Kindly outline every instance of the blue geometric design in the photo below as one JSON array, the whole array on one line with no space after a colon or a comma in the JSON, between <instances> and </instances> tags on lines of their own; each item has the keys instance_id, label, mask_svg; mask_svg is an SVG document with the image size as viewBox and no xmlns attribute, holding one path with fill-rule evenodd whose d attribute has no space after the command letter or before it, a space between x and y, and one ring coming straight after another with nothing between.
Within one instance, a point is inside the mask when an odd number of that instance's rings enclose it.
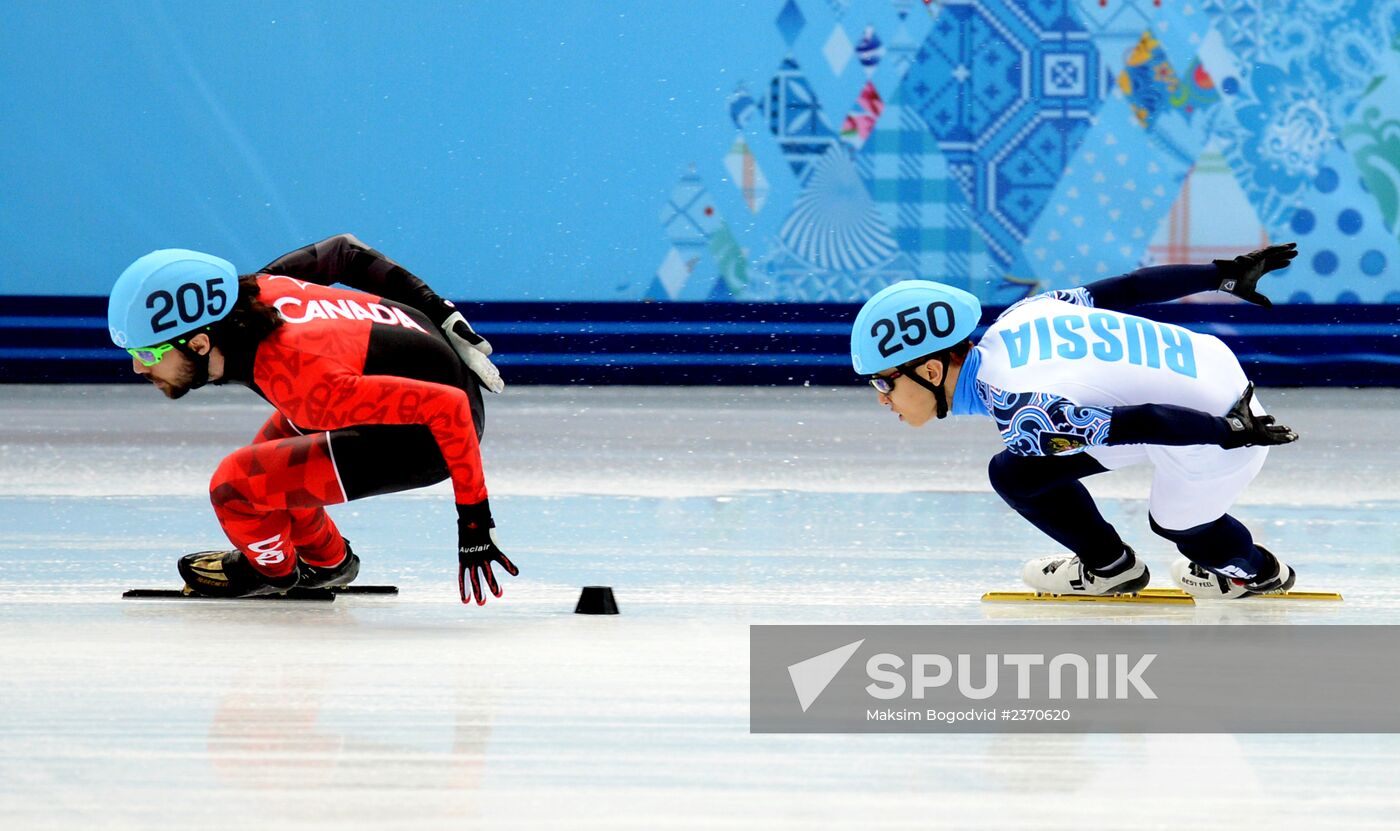
<instances>
[{"instance_id":1,"label":"blue geometric design","mask_svg":"<svg viewBox=\"0 0 1400 831\"><path fill-rule=\"evenodd\" d=\"M839 135L826 119L820 102L794 58L789 57L784 59L778 72L771 81L768 108L770 132L778 139L784 155L799 181L805 181L810 172L811 164L833 146L841 142Z\"/></svg>"},{"instance_id":2,"label":"blue geometric design","mask_svg":"<svg viewBox=\"0 0 1400 831\"><path fill-rule=\"evenodd\" d=\"M1325 5L1290 0L1281 3L1255 4L1210 0L1239 13L1221 19L1218 38L1208 39L1200 53L1229 105L1216 123L1226 160L1272 238L1297 238L1306 253L1284 274L1293 287L1288 299L1297 302L1384 302L1395 283L1366 273L1377 261L1400 262L1400 243L1387 228L1375 194L1367 193L1357 161L1339 140L1370 80L1359 77L1366 72L1381 72L1386 62L1367 47L1359 47L1353 33L1372 24L1372 3L1358 0L1337 0ZM1334 44L1350 44L1354 49L1339 51ZM1272 38L1260 38L1260 32L1275 32Z\"/></svg>"},{"instance_id":3,"label":"blue geometric design","mask_svg":"<svg viewBox=\"0 0 1400 831\"><path fill-rule=\"evenodd\" d=\"M1148 31L1159 42L1173 66L1183 67L1189 64L1211 23L1211 16L1195 3L1165 2L1158 0L1076 0L1075 6L1080 20L1084 23L1101 55L1102 65L1113 75L1123 68L1125 57Z\"/></svg>"},{"instance_id":4,"label":"blue geometric design","mask_svg":"<svg viewBox=\"0 0 1400 831\"><path fill-rule=\"evenodd\" d=\"M1200 85L1209 83L1190 74L1183 78L1166 58L1159 42L1145 34L1133 47L1120 76L1120 88L1129 90L1131 97L1115 95L1099 110L1094 126L1059 179L1049 208L1043 212L1024 245L1043 287L1064 288L1130 270L1142 264L1154 231L1168 213L1185 177L1205 147L1220 100Z\"/></svg>"},{"instance_id":5,"label":"blue geometric design","mask_svg":"<svg viewBox=\"0 0 1400 831\"><path fill-rule=\"evenodd\" d=\"M908 263L910 276L937 280L978 294L983 301L996 302L991 290L995 282L985 245L972 227L971 212L960 187L948 174L947 164L934 137L915 111L905 105L898 91L857 156L862 178Z\"/></svg>"},{"instance_id":6,"label":"blue geometric design","mask_svg":"<svg viewBox=\"0 0 1400 831\"><path fill-rule=\"evenodd\" d=\"M1097 51L1068 0L1043 0L1025 5L974 0L948 0L932 26L900 88L907 103L918 112L939 142L953 175L963 187L977 225L997 265L1007 269L1020 258L1020 246L1044 208L1057 181L1103 101L1107 86Z\"/></svg>"},{"instance_id":7,"label":"blue geometric design","mask_svg":"<svg viewBox=\"0 0 1400 831\"><path fill-rule=\"evenodd\" d=\"M1308 299L1313 302L1385 302L1385 296L1397 286L1394 274L1383 280L1385 263L1400 263L1400 241L1389 231L1375 202L1363 189L1351 155L1341 144L1334 142L1321 157L1317 174L1311 182L1304 204L1268 228L1275 238L1296 239L1308 256L1300 256L1287 271L1281 272L1291 293L1301 291L1302 284L1309 286ZM1331 189L1325 190L1318 186L1319 178Z\"/></svg>"},{"instance_id":8,"label":"blue geometric design","mask_svg":"<svg viewBox=\"0 0 1400 831\"><path fill-rule=\"evenodd\" d=\"M726 112L770 178L769 206L755 214L732 187L714 194L735 221L707 234L677 218L656 288L672 298L860 301L893 280L919 276L965 286L988 303L1011 302L1034 288L1068 287L1154 261L1201 261L1279 239L1299 238L1304 255L1278 277L1278 300L1395 302L1400 289L1400 0L937 0L913 15L914 0L771 0L788 55L766 89L734 93ZM848 49L804 32L832 33L839 24L872 57L867 72L834 73ZM722 276L690 279L703 239ZM836 125L865 141L843 142Z\"/></svg>"},{"instance_id":9,"label":"blue geometric design","mask_svg":"<svg viewBox=\"0 0 1400 831\"><path fill-rule=\"evenodd\" d=\"M805 26L806 20L795 0L786 0L775 22L777 27L790 48L794 45L798 37Z\"/></svg>"},{"instance_id":10,"label":"blue geometric design","mask_svg":"<svg viewBox=\"0 0 1400 831\"><path fill-rule=\"evenodd\" d=\"M1320 94L1317 101L1333 128L1345 122L1356 102L1379 73L1382 60L1392 45L1377 38L1376 24L1385 21L1373 19L1377 0L1203 0L1203 9L1216 16L1216 28L1237 65L1248 75L1254 66L1274 66L1291 86L1300 86Z\"/></svg>"},{"instance_id":11,"label":"blue geometric design","mask_svg":"<svg viewBox=\"0 0 1400 831\"><path fill-rule=\"evenodd\" d=\"M1044 56L1042 85L1045 96L1054 97L1082 98L1086 95L1087 83L1084 54L1069 52L1060 54L1048 53Z\"/></svg>"},{"instance_id":12,"label":"blue geometric design","mask_svg":"<svg viewBox=\"0 0 1400 831\"><path fill-rule=\"evenodd\" d=\"M885 224L880 212L864 186L845 148L838 148L824 155L814 166L806 187L797 200L780 233L783 245L805 264L826 271L864 271L889 261L898 249Z\"/></svg>"},{"instance_id":13,"label":"blue geometric design","mask_svg":"<svg viewBox=\"0 0 1400 831\"><path fill-rule=\"evenodd\" d=\"M1096 125L1058 182L1048 209L1041 214L1024 246L1043 288L1065 288L1131 270L1140 264L1156 227L1168 212L1197 153L1177 149L1170 144L1173 138L1193 144L1197 152L1204 144L1205 129L1191 130L1180 112L1169 110L1159 118L1152 133L1142 128L1127 100L1116 95L1099 111ZM1164 128L1179 127L1175 137L1164 134Z\"/></svg>"}]
</instances>

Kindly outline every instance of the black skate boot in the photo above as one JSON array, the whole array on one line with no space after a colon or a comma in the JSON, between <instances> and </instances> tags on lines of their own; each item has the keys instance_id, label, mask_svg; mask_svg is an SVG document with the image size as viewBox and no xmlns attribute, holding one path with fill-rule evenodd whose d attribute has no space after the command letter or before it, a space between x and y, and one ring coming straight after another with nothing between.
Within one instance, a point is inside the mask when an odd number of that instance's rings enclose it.
<instances>
[{"instance_id":1,"label":"black skate boot","mask_svg":"<svg viewBox=\"0 0 1400 831\"><path fill-rule=\"evenodd\" d=\"M178 571L192 593L210 597L235 598L284 593L298 585L298 571L294 568L287 576L280 578L268 577L255 569L240 550L227 551L205 551L186 555L178 560Z\"/></svg>"},{"instance_id":2,"label":"black skate boot","mask_svg":"<svg viewBox=\"0 0 1400 831\"><path fill-rule=\"evenodd\" d=\"M1270 557L1278 566L1277 572L1274 577L1245 583L1246 590L1252 595L1257 595L1281 593L1289 591L1296 582L1296 573L1290 566L1278 560L1273 554L1263 547L1256 544L1256 548Z\"/></svg>"},{"instance_id":3,"label":"black skate boot","mask_svg":"<svg viewBox=\"0 0 1400 831\"><path fill-rule=\"evenodd\" d=\"M313 566L303 562L299 564L300 580L297 585L301 588L338 588L348 585L358 577L360 560L352 551L349 541L345 540L345 556L340 564L332 567Z\"/></svg>"}]
</instances>

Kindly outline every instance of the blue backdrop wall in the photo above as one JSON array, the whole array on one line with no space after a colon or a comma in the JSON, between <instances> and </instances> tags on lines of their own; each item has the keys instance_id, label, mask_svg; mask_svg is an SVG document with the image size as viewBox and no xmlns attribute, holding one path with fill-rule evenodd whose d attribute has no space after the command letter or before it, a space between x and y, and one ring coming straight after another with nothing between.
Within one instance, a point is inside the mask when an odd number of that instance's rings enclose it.
<instances>
[{"instance_id":1,"label":"blue backdrop wall","mask_svg":"<svg viewBox=\"0 0 1400 831\"><path fill-rule=\"evenodd\" d=\"M715 303L650 319L616 355L667 355L664 340L705 322L842 324L852 304L893 280L922 275L966 286L993 307L1040 289L1071 286L1151 262L1202 261L1293 238L1304 254L1273 286L1276 298L1307 309L1249 325L1310 328L1310 348L1288 360L1345 353L1381 380L1398 371L1392 333L1400 298L1400 0L1044 0L770 0L714 3L166 2L12 4L3 24L13 48L0 55L4 88L0 295L0 371L9 379L47 376L20 364L38 359L100 360L99 298L130 259L157 247L204 248L250 270L291 248L339 231L353 231L455 298L514 303L499 321L628 322L638 301ZM521 336L518 366L543 366L563 348ZM1214 325L1251 313L1215 308L1176 314ZM743 355L782 355L781 337ZM52 377L85 377L76 363ZM1280 356L1285 337L1257 354Z\"/></svg>"}]
</instances>

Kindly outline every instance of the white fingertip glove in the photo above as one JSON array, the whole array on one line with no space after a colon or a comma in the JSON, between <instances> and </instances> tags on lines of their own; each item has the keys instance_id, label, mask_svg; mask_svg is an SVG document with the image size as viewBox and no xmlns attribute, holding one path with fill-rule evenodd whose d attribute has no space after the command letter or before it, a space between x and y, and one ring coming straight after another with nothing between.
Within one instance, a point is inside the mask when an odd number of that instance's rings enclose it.
<instances>
[{"instance_id":1,"label":"white fingertip glove","mask_svg":"<svg viewBox=\"0 0 1400 831\"><path fill-rule=\"evenodd\" d=\"M493 352L490 343L476 333L460 312L455 312L442 323L441 327L450 344L469 369L478 376L484 386L494 393L500 394L505 388L505 383L498 369L487 357Z\"/></svg>"}]
</instances>

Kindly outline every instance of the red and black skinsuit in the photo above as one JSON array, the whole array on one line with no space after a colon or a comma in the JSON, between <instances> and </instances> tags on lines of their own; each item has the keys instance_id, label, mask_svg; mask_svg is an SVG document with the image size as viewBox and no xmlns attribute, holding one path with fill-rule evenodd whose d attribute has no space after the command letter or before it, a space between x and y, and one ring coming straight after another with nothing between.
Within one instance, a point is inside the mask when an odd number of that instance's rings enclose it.
<instances>
[{"instance_id":1,"label":"red and black skinsuit","mask_svg":"<svg viewBox=\"0 0 1400 831\"><path fill-rule=\"evenodd\" d=\"M458 505L481 503L487 496L478 444L484 426L484 407L476 376L466 368L437 326L455 310L416 277L350 235L339 235L285 255L259 271L260 300L279 309L286 322L258 344L254 355L226 355L224 380L247 385L277 408L251 443L222 460L211 481L211 501L225 533L259 571L274 578L290 574L298 559L313 566L332 567L344 558L345 544L323 506L373 495L426 486L450 477ZM329 288L336 281L361 291Z\"/></svg>"}]
</instances>

